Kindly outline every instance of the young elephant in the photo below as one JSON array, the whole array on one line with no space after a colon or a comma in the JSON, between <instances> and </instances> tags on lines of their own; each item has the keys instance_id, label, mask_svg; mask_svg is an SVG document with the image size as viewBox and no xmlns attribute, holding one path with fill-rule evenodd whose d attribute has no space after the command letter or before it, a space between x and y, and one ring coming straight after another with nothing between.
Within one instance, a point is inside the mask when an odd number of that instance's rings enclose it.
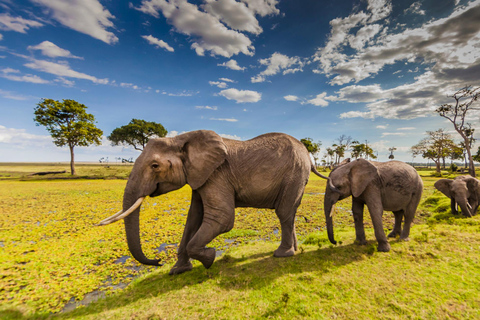
<instances>
[{"instance_id":1,"label":"young elephant","mask_svg":"<svg viewBox=\"0 0 480 320\"><path fill-rule=\"evenodd\" d=\"M302 143L290 136L279 133L266 134L247 141L239 141L222 138L213 131L200 130L187 133L171 138L163 138L150 140L134 165L124 192L123 210L98 224L105 225L124 218L126 234L129 249L135 259L144 264L158 265L160 261L147 259L141 248L139 230L139 207L146 196L155 197L180 188L189 183L192 189L192 198L182 239L178 251L178 260L169 274L178 274L193 269L189 258L198 259L207 269L213 264L215 257L215 249L206 247L215 237L232 229L234 222L236 207L274 208L281 225L281 244L273 254L278 257L292 256L297 247L294 223L297 208L300 204L304 190L311 170L323 178L328 178L319 174L312 165L308 152Z\"/></svg>"},{"instance_id":2,"label":"young elephant","mask_svg":"<svg viewBox=\"0 0 480 320\"><path fill-rule=\"evenodd\" d=\"M334 204L338 201L352 196L352 210L354 218L357 243L366 244L363 217L365 203L369 209L378 245L378 251L387 252L391 249L384 231L382 221L383 210L392 211L395 216L395 222L393 230L388 237L400 235L400 239L407 240L412 222L423 191L423 182L414 168L409 165L399 161L377 162L360 159L350 162L350 160L336 168L330 173L324 199L324 208L326 219L328 236L331 243L336 244L333 233L332 216L331 212ZM403 229L401 227L402 217L405 217Z\"/></svg>"},{"instance_id":3,"label":"young elephant","mask_svg":"<svg viewBox=\"0 0 480 320\"><path fill-rule=\"evenodd\" d=\"M443 179L438 180L434 185L436 189L437 189L451 199L451 210L453 214L458 214L457 205L458 203L464 216L471 217L476 214L479 206L480 192L480 181L474 177L467 175L469 176L456 176L453 180Z\"/></svg>"}]
</instances>

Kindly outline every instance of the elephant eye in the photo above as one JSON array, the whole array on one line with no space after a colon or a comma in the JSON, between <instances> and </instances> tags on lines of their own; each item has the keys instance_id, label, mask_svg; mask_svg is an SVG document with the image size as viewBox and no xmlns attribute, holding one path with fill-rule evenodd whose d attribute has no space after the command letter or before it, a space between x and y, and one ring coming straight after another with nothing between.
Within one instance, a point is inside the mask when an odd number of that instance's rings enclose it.
<instances>
[{"instance_id":1,"label":"elephant eye","mask_svg":"<svg viewBox=\"0 0 480 320\"><path fill-rule=\"evenodd\" d=\"M151 165L152 169L156 169L159 168L159 164L155 163Z\"/></svg>"}]
</instances>

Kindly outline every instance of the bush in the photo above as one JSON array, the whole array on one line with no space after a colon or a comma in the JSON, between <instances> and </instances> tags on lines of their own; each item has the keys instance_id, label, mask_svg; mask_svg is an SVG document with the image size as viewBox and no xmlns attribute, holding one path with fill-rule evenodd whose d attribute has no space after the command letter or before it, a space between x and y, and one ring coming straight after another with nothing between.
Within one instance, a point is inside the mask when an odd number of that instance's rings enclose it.
<instances>
[{"instance_id":1,"label":"bush","mask_svg":"<svg viewBox=\"0 0 480 320\"><path fill-rule=\"evenodd\" d=\"M454 163L453 162L450 166L450 171L453 172L457 172L458 168L458 166Z\"/></svg>"}]
</instances>

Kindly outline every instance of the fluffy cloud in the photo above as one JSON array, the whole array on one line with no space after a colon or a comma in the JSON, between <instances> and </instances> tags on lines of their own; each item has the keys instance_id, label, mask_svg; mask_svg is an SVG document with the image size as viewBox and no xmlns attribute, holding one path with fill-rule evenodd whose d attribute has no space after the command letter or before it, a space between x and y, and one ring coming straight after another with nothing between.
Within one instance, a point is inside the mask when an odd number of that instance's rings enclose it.
<instances>
[{"instance_id":1,"label":"fluffy cloud","mask_svg":"<svg viewBox=\"0 0 480 320\"><path fill-rule=\"evenodd\" d=\"M275 53L269 58L259 60L259 63L268 67L263 71L258 74L258 75L251 78L251 82L254 83L262 82L266 81L266 77L269 76L275 75L281 72L285 75L285 74L294 73L299 71L303 71L303 68L305 64L299 57L289 57L285 55L279 53Z\"/></svg>"},{"instance_id":2,"label":"fluffy cloud","mask_svg":"<svg viewBox=\"0 0 480 320\"><path fill-rule=\"evenodd\" d=\"M219 81L209 81L209 84L213 86L217 86L219 88L227 88L227 83Z\"/></svg>"},{"instance_id":3,"label":"fluffy cloud","mask_svg":"<svg viewBox=\"0 0 480 320\"><path fill-rule=\"evenodd\" d=\"M191 47L197 54L201 56L205 55L205 51L209 51L212 55L228 57L241 53L251 56L254 49L249 38L242 33L235 30L230 29L219 20L220 8L224 8L224 3L228 5L228 1L222 1L220 6L213 1L209 1L210 5L216 5L217 10L215 14L200 10L199 7L184 0L143 0L140 7L135 9L158 18L160 10L169 23L174 26L176 31L191 37L195 39ZM221 19L232 21L230 15L227 19L222 16Z\"/></svg>"},{"instance_id":4,"label":"fluffy cloud","mask_svg":"<svg viewBox=\"0 0 480 320\"><path fill-rule=\"evenodd\" d=\"M328 106L329 102L324 99L328 98L326 92L322 92L324 93L319 94L314 98L307 101L307 103L312 104L316 106L324 107Z\"/></svg>"},{"instance_id":5,"label":"fluffy cloud","mask_svg":"<svg viewBox=\"0 0 480 320\"><path fill-rule=\"evenodd\" d=\"M27 100L31 98L26 96L16 94L9 91L5 91L0 89L0 96L4 97L3 98L15 100ZM0 132L1 130L1 125L0 127Z\"/></svg>"},{"instance_id":6,"label":"fluffy cloud","mask_svg":"<svg viewBox=\"0 0 480 320\"><path fill-rule=\"evenodd\" d=\"M30 0L33 2L47 8L53 18L65 26L82 33L86 34L109 44L113 44L118 42L118 38L111 32L106 29L115 27L112 21L115 18L108 10L104 8L98 0Z\"/></svg>"},{"instance_id":7,"label":"fluffy cloud","mask_svg":"<svg viewBox=\"0 0 480 320\"><path fill-rule=\"evenodd\" d=\"M39 50L44 55L53 58L61 57L66 58L82 59L84 58L73 55L70 51L61 48L49 41L44 41L39 44L34 46L28 46L27 49L30 50Z\"/></svg>"},{"instance_id":8,"label":"fluffy cloud","mask_svg":"<svg viewBox=\"0 0 480 320\"><path fill-rule=\"evenodd\" d=\"M46 84L51 82L40 77L36 75L27 74L25 75L21 75L21 72L18 70L10 68L6 68L1 70L0 77L13 81L24 82L40 84ZM16 99L19 100L24 100L22 99Z\"/></svg>"},{"instance_id":9,"label":"fluffy cloud","mask_svg":"<svg viewBox=\"0 0 480 320\"><path fill-rule=\"evenodd\" d=\"M28 57L23 56L31 61L23 66L36 70L55 75L61 77L74 78L88 80L98 84L108 84L110 80L106 79L100 79L90 75L72 70L67 62L63 62L59 63L42 60L33 59Z\"/></svg>"},{"instance_id":10,"label":"fluffy cloud","mask_svg":"<svg viewBox=\"0 0 480 320\"><path fill-rule=\"evenodd\" d=\"M288 96L284 96L284 99L288 101L298 101L299 99L299 97L294 95L286 95Z\"/></svg>"},{"instance_id":11,"label":"fluffy cloud","mask_svg":"<svg viewBox=\"0 0 480 320\"><path fill-rule=\"evenodd\" d=\"M219 121L234 122L238 122L238 120L233 118L210 118L210 120Z\"/></svg>"},{"instance_id":12,"label":"fluffy cloud","mask_svg":"<svg viewBox=\"0 0 480 320\"><path fill-rule=\"evenodd\" d=\"M237 61L232 59L228 61L221 64L217 64L217 66L222 66L232 70L236 70L241 71L247 69L244 67L240 67L237 62Z\"/></svg>"},{"instance_id":13,"label":"fluffy cloud","mask_svg":"<svg viewBox=\"0 0 480 320\"><path fill-rule=\"evenodd\" d=\"M23 17L11 17L8 13L0 14L0 30L10 31L14 31L24 33L31 28L36 28L41 27L44 25L37 21L21 18Z\"/></svg>"},{"instance_id":14,"label":"fluffy cloud","mask_svg":"<svg viewBox=\"0 0 480 320\"><path fill-rule=\"evenodd\" d=\"M214 111L218 110L218 107L216 106L197 106L194 108L199 109L214 110Z\"/></svg>"},{"instance_id":15,"label":"fluffy cloud","mask_svg":"<svg viewBox=\"0 0 480 320\"><path fill-rule=\"evenodd\" d=\"M162 48L170 52L174 52L174 48L169 45L164 41L156 38L151 35L145 35L141 37L143 38L149 42L151 44L157 47L158 48Z\"/></svg>"},{"instance_id":16,"label":"fluffy cloud","mask_svg":"<svg viewBox=\"0 0 480 320\"><path fill-rule=\"evenodd\" d=\"M245 3L234 1L236 0L206 0L206 4L203 6L204 10L223 22L231 28L236 30L249 32L255 34L259 34L264 31L259 25L258 21L255 17L255 12L249 9Z\"/></svg>"},{"instance_id":17,"label":"fluffy cloud","mask_svg":"<svg viewBox=\"0 0 480 320\"><path fill-rule=\"evenodd\" d=\"M25 129L8 128L0 124L0 143L13 144L21 146L30 145L35 145L35 146L51 144L51 137L47 135L42 136L38 135L28 134Z\"/></svg>"},{"instance_id":18,"label":"fluffy cloud","mask_svg":"<svg viewBox=\"0 0 480 320\"><path fill-rule=\"evenodd\" d=\"M261 93L255 91L247 90L240 90L232 88L224 90L223 90L218 94L230 100L234 100L238 103L252 103L257 102L261 100Z\"/></svg>"},{"instance_id":19,"label":"fluffy cloud","mask_svg":"<svg viewBox=\"0 0 480 320\"><path fill-rule=\"evenodd\" d=\"M421 15L425 15L425 11L421 9L421 3L419 2L415 2L408 8L404 10L404 13L408 14L409 13L417 14Z\"/></svg>"}]
</instances>

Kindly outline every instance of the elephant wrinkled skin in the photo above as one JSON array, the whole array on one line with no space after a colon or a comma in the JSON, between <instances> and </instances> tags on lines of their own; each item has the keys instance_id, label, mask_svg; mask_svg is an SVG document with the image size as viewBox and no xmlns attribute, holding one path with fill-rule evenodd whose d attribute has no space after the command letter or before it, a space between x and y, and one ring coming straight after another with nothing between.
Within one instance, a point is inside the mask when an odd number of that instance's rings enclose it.
<instances>
[{"instance_id":1,"label":"elephant wrinkled skin","mask_svg":"<svg viewBox=\"0 0 480 320\"><path fill-rule=\"evenodd\" d=\"M250 207L274 209L281 223L281 244L273 254L278 257L292 256L297 249L297 242L294 223L296 213L311 171L322 177L312 165L308 152L303 144L291 136L279 133L271 133L262 135L247 141L240 141L222 138L213 131L200 130L182 134L172 138L151 139L135 163L124 191L123 210L115 215L102 221L100 226L124 218L129 249L135 259L144 264L158 265L159 261L147 259L141 248L139 230L139 214L141 199L147 196L155 197L180 188L189 183L192 189L192 198L183 235L178 251L178 259L169 274L178 274L193 269L189 258L198 259L207 269L213 264L215 257L215 249L206 247L215 237L232 229L234 222L236 207Z\"/></svg>"},{"instance_id":2,"label":"elephant wrinkled skin","mask_svg":"<svg viewBox=\"0 0 480 320\"><path fill-rule=\"evenodd\" d=\"M336 245L333 234L333 225L331 211L336 202L352 195L352 211L354 219L356 234L356 241L360 244L366 244L363 217L364 206L367 205L370 212L376 238L378 242L378 251L387 252L391 249L383 228L382 217L384 210L394 212L395 222L393 230L388 237L400 235L400 239L407 240L412 222L423 191L423 182L414 168L409 165L399 161L378 162L359 159L352 162L348 159L330 173L324 199L324 208L327 225L327 229L329 240ZM403 229L401 229L402 218L405 218Z\"/></svg>"},{"instance_id":3,"label":"elephant wrinkled skin","mask_svg":"<svg viewBox=\"0 0 480 320\"><path fill-rule=\"evenodd\" d=\"M464 216L471 217L476 214L479 206L480 192L480 181L472 176L467 175L465 176L456 176L453 180L447 179L440 179L434 183L434 187L445 195L451 199L451 210L453 214L458 214L457 205L459 205Z\"/></svg>"}]
</instances>

